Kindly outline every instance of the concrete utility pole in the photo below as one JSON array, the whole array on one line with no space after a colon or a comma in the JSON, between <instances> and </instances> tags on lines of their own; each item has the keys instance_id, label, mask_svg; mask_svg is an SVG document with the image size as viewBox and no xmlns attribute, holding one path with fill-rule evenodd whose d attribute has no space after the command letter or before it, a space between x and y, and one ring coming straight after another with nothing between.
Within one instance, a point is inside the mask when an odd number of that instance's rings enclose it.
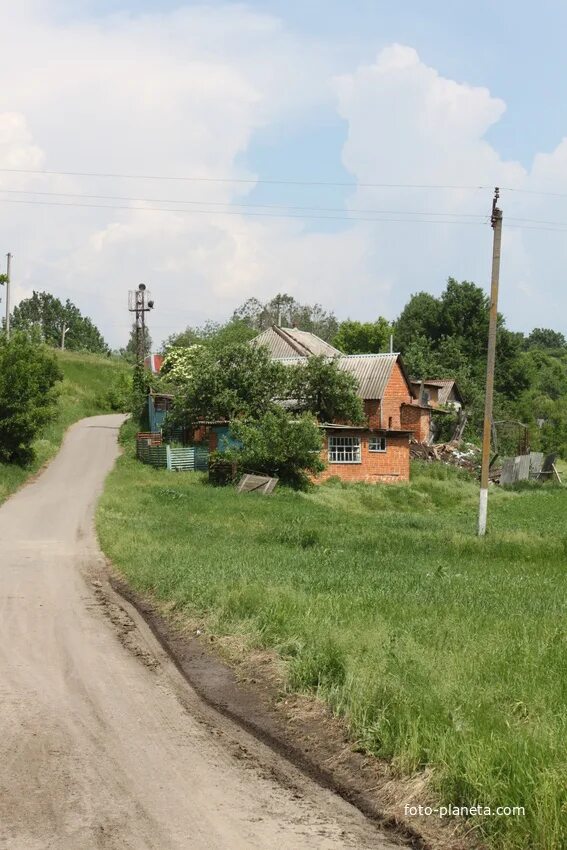
<instances>
[{"instance_id":1,"label":"concrete utility pole","mask_svg":"<svg viewBox=\"0 0 567 850\"><path fill-rule=\"evenodd\" d=\"M6 289L5 326L6 338L9 339L10 335L10 289L11 267L11 261L12 257L11 253L7 253Z\"/></svg>"},{"instance_id":2,"label":"concrete utility pole","mask_svg":"<svg viewBox=\"0 0 567 850\"><path fill-rule=\"evenodd\" d=\"M63 323L61 327L61 341L60 346L61 350L65 350L65 340L67 332L71 329L65 324L67 323Z\"/></svg>"},{"instance_id":3,"label":"concrete utility pole","mask_svg":"<svg viewBox=\"0 0 567 850\"><path fill-rule=\"evenodd\" d=\"M478 536L484 536L486 534L491 437L495 364L498 309L498 297L503 213L497 206L500 188L496 187L492 207L491 223L493 230L493 247L488 344L485 403L483 437L478 526Z\"/></svg>"}]
</instances>

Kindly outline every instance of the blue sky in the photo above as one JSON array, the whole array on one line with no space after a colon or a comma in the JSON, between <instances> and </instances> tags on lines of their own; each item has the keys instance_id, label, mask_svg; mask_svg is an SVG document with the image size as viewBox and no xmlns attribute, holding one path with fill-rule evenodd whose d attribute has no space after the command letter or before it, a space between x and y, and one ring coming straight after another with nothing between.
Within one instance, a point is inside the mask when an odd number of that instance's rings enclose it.
<instances>
[{"instance_id":1,"label":"blue sky","mask_svg":"<svg viewBox=\"0 0 567 850\"><path fill-rule=\"evenodd\" d=\"M540 1L536 13L511 0L467 2L354 0L252 0L248 3L178 0L23 0L0 11L4 47L0 57L0 168L169 176L207 176L204 182L0 173L0 252L13 251L16 298L42 287L74 300L98 321L114 346L122 343L129 323L123 311L126 290L145 279L156 294L155 339L159 339L185 325L224 319L247 297L267 298L286 290L303 301L323 303L343 318L396 317L411 293L421 289L438 293L449 275L488 285L491 233L485 222L494 183L523 191L503 193L505 232L501 307L513 329L552 325L566 332L567 224L555 229L540 222L567 222L567 200L537 193L567 193L567 59L567 5ZM487 186L484 190L418 190L363 187L391 183ZM263 181L274 179L322 182L327 185L278 185ZM101 201L85 195L148 199L153 201ZM260 205L284 205L288 220ZM379 221L362 221L368 210L381 210ZM251 216L241 204L256 205Z\"/></svg>"}]
</instances>

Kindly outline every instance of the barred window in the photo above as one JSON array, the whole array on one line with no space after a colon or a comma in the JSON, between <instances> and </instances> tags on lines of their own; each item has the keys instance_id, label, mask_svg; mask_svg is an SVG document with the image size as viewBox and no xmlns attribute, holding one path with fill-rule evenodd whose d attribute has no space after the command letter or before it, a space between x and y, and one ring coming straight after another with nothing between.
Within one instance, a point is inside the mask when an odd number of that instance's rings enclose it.
<instances>
[{"instance_id":1,"label":"barred window","mask_svg":"<svg viewBox=\"0 0 567 850\"><path fill-rule=\"evenodd\" d=\"M330 436L329 441L328 459L330 463L361 463L361 458L360 437Z\"/></svg>"},{"instance_id":2,"label":"barred window","mask_svg":"<svg viewBox=\"0 0 567 850\"><path fill-rule=\"evenodd\" d=\"M387 447L386 438L385 436L380 436L374 435L369 438L369 442L368 447L369 452L386 452Z\"/></svg>"}]
</instances>

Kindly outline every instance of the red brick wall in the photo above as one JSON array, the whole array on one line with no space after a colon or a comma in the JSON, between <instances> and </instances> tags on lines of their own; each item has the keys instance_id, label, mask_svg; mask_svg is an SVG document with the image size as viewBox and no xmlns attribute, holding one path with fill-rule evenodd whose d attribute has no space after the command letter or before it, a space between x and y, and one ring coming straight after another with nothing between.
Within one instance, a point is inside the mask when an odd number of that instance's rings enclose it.
<instances>
[{"instance_id":1,"label":"red brick wall","mask_svg":"<svg viewBox=\"0 0 567 850\"><path fill-rule=\"evenodd\" d=\"M370 483L382 482L393 483L409 480L410 468L409 445L409 437L405 435L386 435L387 446L385 452L368 452L368 445L370 432L352 432L340 430L340 436L359 436L361 441L361 463L328 463L328 432L325 436L325 444L321 456L326 465L326 469L315 479L320 482L336 475L346 481L354 482L359 481Z\"/></svg>"},{"instance_id":2,"label":"red brick wall","mask_svg":"<svg viewBox=\"0 0 567 850\"><path fill-rule=\"evenodd\" d=\"M412 399L411 393L399 364L395 363L387 386L382 401L382 423L376 427L399 429L403 427L401 420L401 407L402 403L410 403Z\"/></svg>"},{"instance_id":3,"label":"red brick wall","mask_svg":"<svg viewBox=\"0 0 567 850\"><path fill-rule=\"evenodd\" d=\"M415 405L404 405L401 410L402 427L413 431L415 440L419 442L425 442L429 438L431 410Z\"/></svg>"}]
</instances>

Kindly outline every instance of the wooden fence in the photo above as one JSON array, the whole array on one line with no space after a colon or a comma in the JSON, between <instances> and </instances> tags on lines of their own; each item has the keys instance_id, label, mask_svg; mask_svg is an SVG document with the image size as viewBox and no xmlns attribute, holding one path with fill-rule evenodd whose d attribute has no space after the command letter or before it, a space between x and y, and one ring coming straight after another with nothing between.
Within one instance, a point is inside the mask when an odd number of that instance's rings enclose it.
<instances>
[{"instance_id":1,"label":"wooden fence","mask_svg":"<svg viewBox=\"0 0 567 850\"><path fill-rule=\"evenodd\" d=\"M208 450L198 446L176 447L161 444L161 435L151 434L138 434L136 442L136 455L139 460L154 467L178 471L206 471L208 467Z\"/></svg>"}]
</instances>

